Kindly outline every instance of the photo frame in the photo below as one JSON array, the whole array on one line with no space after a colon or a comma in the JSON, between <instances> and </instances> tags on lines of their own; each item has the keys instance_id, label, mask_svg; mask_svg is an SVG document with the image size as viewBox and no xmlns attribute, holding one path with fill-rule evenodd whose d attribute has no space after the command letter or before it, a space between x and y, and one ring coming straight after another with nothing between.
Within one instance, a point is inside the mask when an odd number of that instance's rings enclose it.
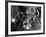
<instances>
[{"instance_id":1,"label":"photo frame","mask_svg":"<svg viewBox=\"0 0 46 37\"><path fill-rule=\"evenodd\" d=\"M37 35L37 34L44 34L45 33L45 3L42 3L42 2L25 2L24 1L22 2L22 1L5 1L5 34L7 36L7 35L14 36L15 35L16 36L16 35L18 36L18 35ZM28 22L30 20L30 24ZM37 14L35 12L37 12ZM22 15L20 16L20 14ZM30 19L28 20L28 19ZM18 21L19 20L19 22ZM25 21L25 20L27 20ZM27 22L25 23L25 22ZM24 19L23 19L24 18ZM22 20L21 19L22 19ZM33 20L32 19L33 19ZM16 21L17 21L17 22ZM26 25L25 24L26 24ZM29 28L30 27L30 28Z\"/></svg>"}]
</instances>

